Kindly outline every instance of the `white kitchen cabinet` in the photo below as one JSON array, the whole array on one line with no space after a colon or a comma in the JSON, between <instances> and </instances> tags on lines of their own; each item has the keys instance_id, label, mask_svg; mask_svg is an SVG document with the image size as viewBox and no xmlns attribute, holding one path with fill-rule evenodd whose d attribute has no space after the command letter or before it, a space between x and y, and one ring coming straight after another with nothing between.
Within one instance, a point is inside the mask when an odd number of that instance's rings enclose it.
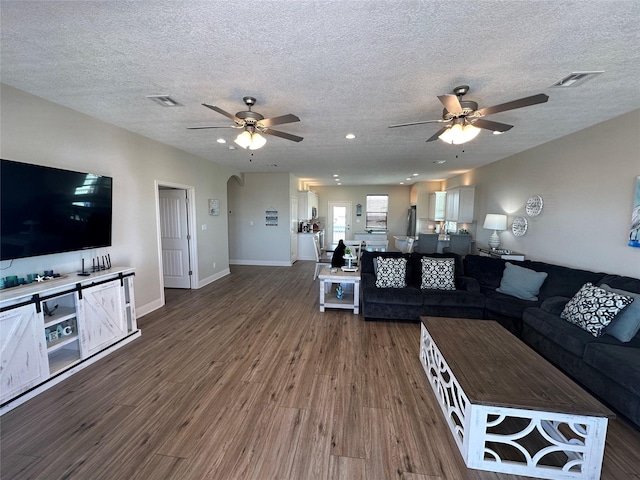
<instances>
[{"instance_id":1,"label":"white kitchen cabinet","mask_svg":"<svg viewBox=\"0 0 640 480\"><path fill-rule=\"evenodd\" d=\"M474 219L475 186L458 186L446 190L446 201L445 220L448 221L463 223L471 223Z\"/></svg>"},{"instance_id":2,"label":"white kitchen cabinet","mask_svg":"<svg viewBox=\"0 0 640 480\"><path fill-rule=\"evenodd\" d=\"M298 233L298 260L316 260L314 237L319 239L319 232L312 233Z\"/></svg>"},{"instance_id":3,"label":"white kitchen cabinet","mask_svg":"<svg viewBox=\"0 0 640 480\"><path fill-rule=\"evenodd\" d=\"M0 292L0 415L8 411L140 336L137 326L133 286L133 268L115 267L111 269L93 273L86 277L79 277L74 273L40 283L29 284Z\"/></svg>"},{"instance_id":4,"label":"white kitchen cabinet","mask_svg":"<svg viewBox=\"0 0 640 480\"><path fill-rule=\"evenodd\" d=\"M0 405L11 399L49 378L49 371L45 341L43 316L36 309L36 304L31 303L6 310L0 314L0 364Z\"/></svg>"},{"instance_id":5,"label":"white kitchen cabinet","mask_svg":"<svg viewBox=\"0 0 640 480\"><path fill-rule=\"evenodd\" d=\"M445 212L447 192L443 191L437 191L429 194L429 202L428 219L432 221L445 221Z\"/></svg>"},{"instance_id":6,"label":"white kitchen cabinet","mask_svg":"<svg viewBox=\"0 0 640 480\"><path fill-rule=\"evenodd\" d=\"M299 191L298 194L299 201L298 206L298 217L300 221L308 221L312 219L317 217L318 201L318 196L315 192L311 191ZM313 215L315 210L315 216Z\"/></svg>"}]
</instances>

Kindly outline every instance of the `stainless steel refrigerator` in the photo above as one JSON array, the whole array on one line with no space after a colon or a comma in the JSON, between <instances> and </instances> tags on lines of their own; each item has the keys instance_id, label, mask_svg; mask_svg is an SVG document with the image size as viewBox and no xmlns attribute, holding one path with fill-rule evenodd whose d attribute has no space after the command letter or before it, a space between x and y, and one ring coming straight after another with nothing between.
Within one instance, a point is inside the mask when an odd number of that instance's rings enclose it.
<instances>
[{"instance_id":1,"label":"stainless steel refrigerator","mask_svg":"<svg viewBox=\"0 0 640 480\"><path fill-rule=\"evenodd\" d=\"M407 231L406 235L412 237L416 235L416 206L411 206L408 211L407 224Z\"/></svg>"}]
</instances>

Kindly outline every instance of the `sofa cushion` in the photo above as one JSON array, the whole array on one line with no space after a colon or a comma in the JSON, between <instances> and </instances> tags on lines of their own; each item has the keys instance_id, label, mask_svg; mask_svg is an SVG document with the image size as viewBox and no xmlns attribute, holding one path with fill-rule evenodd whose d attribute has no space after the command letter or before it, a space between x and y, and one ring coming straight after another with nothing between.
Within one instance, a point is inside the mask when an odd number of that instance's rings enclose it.
<instances>
[{"instance_id":1,"label":"sofa cushion","mask_svg":"<svg viewBox=\"0 0 640 480\"><path fill-rule=\"evenodd\" d=\"M377 260L376 283L376 288L405 288L407 284L406 280L407 272L407 258L390 258L378 257Z\"/></svg>"},{"instance_id":2,"label":"sofa cushion","mask_svg":"<svg viewBox=\"0 0 640 480\"><path fill-rule=\"evenodd\" d=\"M640 293L631 292L610 287L606 284L601 284L600 287L607 291L630 297L634 299L633 303L624 308L605 329L604 333L613 336L622 342L628 342L637 334L640 329Z\"/></svg>"},{"instance_id":3,"label":"sofa cushion","mask_svg":"<svg viewBox=\"0 0 640 480\"><path fill-rule=\"evenodd\" d=\"M466 277L467 276L475 278L478 282L482 290L489 289L495 290L498 286L499 288L506 262L504 260L490 257L485 257L477 255L466 255L463 260Z\"/></svg>"},{"instance_id":4,"label":"sofa cushion","mask_svg":"<svg viewBox=\"0 0 640 480\"><path fill-rule=\"evenodd\" d=\"M533 307L539 305L539 302L520 299L495 291L485 291L484 293L486 298L485 307L488 311L500 314L502 316L517 318L522 318L523 313L526 308Z\"/></svg>"},{"instance_id":5,"label":"sofa cushion","mask_svg":"<svg viewBox=\"0 0 640 480\"><path fill-rule=\"evenodd\" d=\"M597 341L591 334L568 322L561 320L559 316L545 312L538 308L527 309L526 313L523 317L523 322L540 335L547 338L558 346L581 358L584 353L586 345Z\"/></svg>"},{"instance_id":6,"label":"sofa cushion","mask_svg":"<svg viewBox=\"0 0 640 480\"><path fill-rule=\"evenodd\" d=\"M570 298L559 296L554 296L548 298L544 300L540 306L540 308L546 312L557 315L559 316L570 299Z\"/></svg>"},{"instance_id":7,"label":"sofa cushion","mask_svg":"<svg viewBox=\"0 0 640 480\"><path fill-rule=\"evenodd\" d=\"M589 282L596 284L606 275L603 273L599 273L536 261L526 260L518 264L524 267L540 272L545 272L549 275L541 287L538 296L542 299L552 296L563 296L571 298L584 284Z\"/></svg>"},{"instance_id":8,"label":"sofa cushion","mask_svg":"<svg viewBox=\"0 0 640 480\"><path fill-rule=\"evenodd\" d=\"M640 349L614 345L598 343L592 343L587 345L585 349L584 362L611 378L621 385L635 394L640 396Z\"/></svg>"},{"instance_id":9,"label":"sofa cushion","mask_svg":"<svg viewBox=\"0 0 640 480\"><path fill-rule=\"evenodd\" d=\"M454 263L454 258L434 258L422 257L421 262L422 272L420 289L451 290L455 290Z\"/></svg>"},{"instance_id":10,"label":"sofa cushion","mask_svg":"<svg viewBox=\"0 0 640 480\"><path fill-rule=\"evenodd\" d=\"M567 304L561 314L561 318L570 322L591 333L593 336L598 337L602 335L604 327L608 325L623 308L633 302L632 298L607 291L590 283L586 283L573 297Z\"/></svg>"},{"instance_id":11,"label":"sofa cushion","mask_svg":"<svg viewBox=\"0 0 640 480\"><path fill-rule=\"evenodd\" d=\"M510 262L506 262L500 285L497 291L520 299L536 301L541 286L549 274L545 272L539 272L518 266Z\"/></svg>"},{"instance_id":12,"label":"sofa cushion","mask_svg":"<svg viewBox=\"0 0 640 480\"><path fill-rule=\"evenodd\" d=\"M422 305L422 293L419 289L412 287L408 287L400 289L396 288L378 288L371 286L367 287L365 286L362 291L362 297L365 302L372 304L397 305L418 306Z\"/></svg>"},{"instance_id":13,"label":"sofa cushion","mask_svg":"<svg viewBox=\"0 0 640 480\"><path fill-rule=\"evenodd\" d=\"M429 306L454 307L483 309L485 305L485 299L484 295L478 292L469 292L461 290L422 290L422 305Z\"/></svg>"}]
</instances>

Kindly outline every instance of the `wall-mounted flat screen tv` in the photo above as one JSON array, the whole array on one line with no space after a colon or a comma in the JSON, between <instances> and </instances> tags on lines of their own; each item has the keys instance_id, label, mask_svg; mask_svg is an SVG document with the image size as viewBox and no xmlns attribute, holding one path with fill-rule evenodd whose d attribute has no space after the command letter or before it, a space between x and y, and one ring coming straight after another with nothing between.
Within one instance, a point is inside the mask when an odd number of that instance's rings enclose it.
<instances>
[{"instance_id":1,"label":"wall-mounted flat screen tv","mask_svg":"<svg viewBox=\"0 0 640 480\"><path fill-rule=\"evenodd\" d=\"M112 178L107 176L66 170L1 159L0 164L0 260L6 260L110 246L112 233Z\"/></svg>"}]
</instances>

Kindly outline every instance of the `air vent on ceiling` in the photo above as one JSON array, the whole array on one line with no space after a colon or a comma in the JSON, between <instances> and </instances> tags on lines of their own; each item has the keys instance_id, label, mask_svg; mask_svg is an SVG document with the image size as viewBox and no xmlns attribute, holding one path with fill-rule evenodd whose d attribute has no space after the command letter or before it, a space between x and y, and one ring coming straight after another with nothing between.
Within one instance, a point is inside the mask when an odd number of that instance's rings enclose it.
<instances>
[{"instance_id":1,"label":"air vent on ceiling","mask_svg":"<svg viewBox=\"0 0 640 480\"><path fill-rule=\"evenodd\" d=\"M552 87L574 87L579 85L583 83L597 75L603 73L603 71L580 71L576 72L573 72L552 85Z\"/></svg>"},{"instance_id":2,"label":"air vent on ceiling","mask_svg":"<svg viewBox=\"0 0 640 480\"><path fill-rule=\"evenodd\" d=\"M145 98L148 98L153 101L165 107L174 107L181 106L181 104L180 104L167 95L149 95Z\"/></svg>"}]
</instances>

